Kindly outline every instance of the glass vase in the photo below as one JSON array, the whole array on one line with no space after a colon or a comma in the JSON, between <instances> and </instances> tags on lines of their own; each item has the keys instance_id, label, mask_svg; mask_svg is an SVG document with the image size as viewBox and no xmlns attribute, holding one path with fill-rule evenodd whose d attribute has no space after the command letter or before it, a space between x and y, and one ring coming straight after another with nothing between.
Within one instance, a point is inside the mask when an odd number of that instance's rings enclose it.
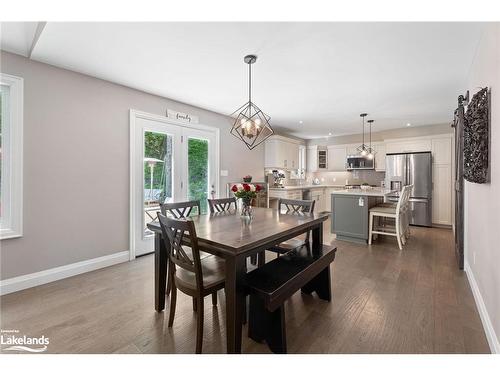
<instances>
[{"instance_id":1,"label":"glass vase","mask_svg":"<svg viewBox=\"0 0 500 375\"><path fill-rule=\"evenodd\" d=\"M252 213L251 198L242 198L241 201L241 211L240 213L241 217L249 218L252 217Z\"/></svg>"}]
</instances>

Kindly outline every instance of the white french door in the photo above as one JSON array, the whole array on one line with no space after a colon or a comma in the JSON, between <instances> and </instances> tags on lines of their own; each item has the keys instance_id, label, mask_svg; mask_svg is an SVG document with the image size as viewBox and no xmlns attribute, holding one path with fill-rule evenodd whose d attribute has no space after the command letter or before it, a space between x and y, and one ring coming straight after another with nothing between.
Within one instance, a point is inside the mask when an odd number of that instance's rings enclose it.
<instances>
[{"instance_id":1,"label":"white french door","mask_svg":"<svg viewBox=\"0 0 500 375\"><path fill-rule=\"evenodd\" d=\"M200 200L202 213L208 212L207 198L218 196L218 130L200 125L184 125L170 119L131 111L131 234L130 238L131 246L131 258L152 252L154 236L152 232L147 229L147 224L156 219L160 204L164 202L175 202L189 200Z\"/></svg>"}]
</instances>

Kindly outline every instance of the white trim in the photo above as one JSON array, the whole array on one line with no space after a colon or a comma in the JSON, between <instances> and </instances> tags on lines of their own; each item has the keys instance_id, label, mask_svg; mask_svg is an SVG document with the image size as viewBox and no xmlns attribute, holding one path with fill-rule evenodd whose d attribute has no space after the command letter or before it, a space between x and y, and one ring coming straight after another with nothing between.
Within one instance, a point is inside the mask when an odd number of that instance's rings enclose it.
<instances>
[{"instance_id":1,"label":"white trim","mask_svg":"<svg viewBox=\"0 0 500 375\"><path fill-rule=\"evenodd\" d=\"M135 128L136 112L131 109L129 113L129 121L130 125L129 129L130 147L129 171L130 175L129 188L130 193L129 198L129 260L135 260L135 233L134 229L136 217L134 207L135 201L134 197L136 193L135 188L135 174L134 161L136 157L135 136Z\"/></svg>"},{"instance_id":2,"label":"white trim","mask_svg":"<svg viewBox=\"0 0 500 375\"><path fill-rule=\"evenodd\" d=\"M215 189L219 198L220 196L220 129L216 127L200 124L188 123L163 116L140 111L132 109L129 110L130 119L130 158L129 163L130 175L129 188L130 192L129 201L129 251L129 260L134 260L136 251L135 246L136 241L134 227L136 219L135 210L135 197L136 193L135 184L135 173L134 162L137 152L135 148L136 142L135 136L136 124L136 119L141 118L149 120L156 121L171 125L176 125L185 128L208 131L215 133L215 174L216 178L215 185Z\"/></svg>"},{"instance_id":3,"label":"white trim","mask_svg":"<svg viewBox=\"0 0 500 375\"><path fill-rule=\"evenodd\" d=\"M9 136L8 144L2 142L3 153L8 153L9 157L2 160L7 160L7 165L2 168L2 176L5 183L5 176L8 176L8 186L2 186L2 196L6 195L9 201L6 205L4 201L3 209L8 206L8 226L0 228L0 239L4 239L20 237L23 235L23 96L23 88L24 82L23 78L18 77L3 73L0 73L0 83L9 87L9 108L10 116L7 129Z\"/></svg>"},{"instance_id":4,"label":"white trim","mask_svg":"<svg viewBox=\"0 0 500 375\"><path fill-rule=\"evenodd\" d=\"M0 281L0 295L3 295L55 281L88 272L128 261L129 259L129 250L116 253L92 259L82 261L29 274Z\"/></svg>"},{"instance_id":5,"label":"white trim","mask_svg":"<svg viewBox=\"0 0 500 375\"><path fill-rule=\"evenodd\" d=\"M453 133L443 133L441 134L432 135L420 136L411 137L395 138L391 138L385 139L381 142L388 143L395 143L403 141L414 140L427 140L443 138L451 138L453 137ZM382 141L377 141L380 142Z\"/></svg>"},{"instance_id":6,"label":"white trim","mask_svg":"<svg viewBox=\"0 0 500 375\"><path fill-rule=\"evenodd\" d=\"M500 354L500 343L494 329L485 304L477 283L475 279L474 275L467 261L465 261L464 268L475 300L487 339L490 349L493 354Z\"/></svg>"},{"instance_id":7,"label":"white trim","mask_svg":"<svg viewBox=\"0 0 500 375\"><path fill-rule=\"evenodd\" d=\"M266 140L278 140L296 144L301 145L305 145L305 141L287 137L282 135L274 134L267 138Z\"/></svg>"}]
</instances>

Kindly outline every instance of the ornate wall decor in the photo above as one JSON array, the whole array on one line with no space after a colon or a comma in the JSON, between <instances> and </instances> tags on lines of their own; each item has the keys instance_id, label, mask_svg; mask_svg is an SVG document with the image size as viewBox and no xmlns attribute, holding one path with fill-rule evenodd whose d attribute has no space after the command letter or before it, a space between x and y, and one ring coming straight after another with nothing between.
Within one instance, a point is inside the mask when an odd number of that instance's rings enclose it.
<instances>
[{"instance_id":1,"label":"ornate wall decor","mask_svg":"<svg viewBox=\"0 0 500 375\"><path fill-rule=\"evenodd\" d=\"M475 183L484 183L488 182L489 176L488 154L489 148L489 92L487 86L475 94L467 107L464 126L464 178L468 181Z\"/></svg>"}]
</instances>

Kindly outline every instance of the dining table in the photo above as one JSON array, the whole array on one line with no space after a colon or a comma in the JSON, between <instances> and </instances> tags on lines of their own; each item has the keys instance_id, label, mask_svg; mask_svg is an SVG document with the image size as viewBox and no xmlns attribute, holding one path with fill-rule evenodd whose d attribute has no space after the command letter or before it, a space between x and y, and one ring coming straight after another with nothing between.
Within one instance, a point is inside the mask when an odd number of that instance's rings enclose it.
<instances>
[{"instance_id":1,"label":"dining table","mask_svg":"<svg viewBox=\"0 0 500 375\"><path fill-rule=\"evenodd\" d=\"M311 231L311 252L320 251L323 240L323 222L328 219L328 214L314 213L291 214L277 209L253 207L252 217L242 217L237 209L222 213L194 215L188 218L194 222L200 250L225 259L225 269L226 325L227 353L241 353L243 315L245 310L246 296L245 289L246 261L248 257L262 252L280 243L304 233ZM155 299L155 308L159 313L165 309L165 302L168 260L170 248L169 240L164 241L158 221L154 221L147 224L148 228L154 232L155 239L154 243L155 265L154 269Z\"/></svg>"}]
</instances>

